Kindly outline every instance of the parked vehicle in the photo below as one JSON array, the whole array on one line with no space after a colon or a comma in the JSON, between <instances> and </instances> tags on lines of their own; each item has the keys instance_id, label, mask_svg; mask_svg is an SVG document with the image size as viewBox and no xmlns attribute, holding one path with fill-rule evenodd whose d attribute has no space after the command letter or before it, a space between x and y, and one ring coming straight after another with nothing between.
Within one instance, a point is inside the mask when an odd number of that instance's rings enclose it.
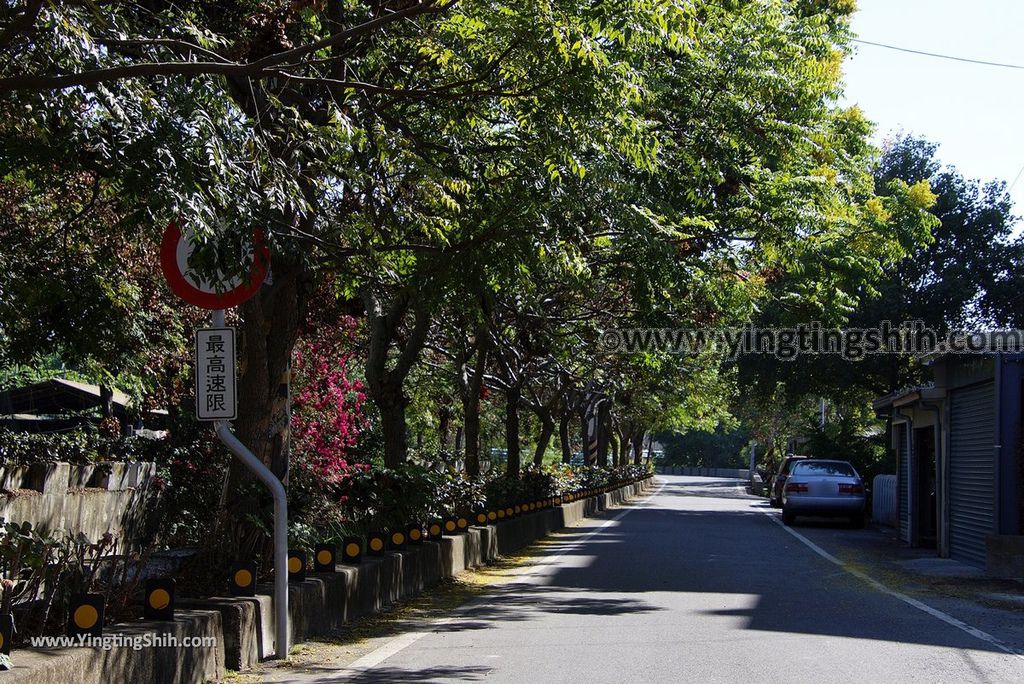
<instances>
[{"instance_id":1,"label":"parked vehicle","mask_svg":"<svg viewBox=\"0 0 1024 684\"><path fill-rule=\"evenodd\" d=\"M863 481L853 466L844 460L805 459L794 464L791 468L782 493L782 517L785 524L792 525L798 515L831 517L835 516L848 517L854 527L863 527L865 512L865 494Z\"/></svg>"},{"instance_id":2,"label":"parked vehicle","mask_svg":"<svg viewBox=\"0 0 1024 684\"><path fill-rule=\"evenodd\" d=\"M792 467L795 463L809 457L792 454L788 454L781 462L777 471L772 477L770 482L769 501L771 507L776 508L781 507L783 488Z\"/></svg>"}]
</instances>

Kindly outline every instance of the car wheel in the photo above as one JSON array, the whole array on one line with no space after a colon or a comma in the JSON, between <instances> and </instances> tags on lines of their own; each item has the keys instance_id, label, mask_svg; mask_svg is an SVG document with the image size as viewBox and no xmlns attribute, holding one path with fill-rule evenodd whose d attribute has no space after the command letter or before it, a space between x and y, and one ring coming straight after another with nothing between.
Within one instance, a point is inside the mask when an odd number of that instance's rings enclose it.
<instances>
[{"instance_id":1,"label":"car wheel","mask_svg":"<svg viewBox=\"0 0 1024 684\"><path fill-rule=\"evenodd\" d=\"M793 525L796 519L796 515L794 513L784 510L783 509L782 515L782 519L784 524L788 526Z\"/></svg>"},{"instance_id":2,"label":"car wheel","mask_svg":"<svg viewBox=\"0 0 1024 684\"><path fill-rule=\"evenodd\" d=\"M851 516L850 523L853 528L860 529L865 526L865 518L863 514Z\"/></svg>"}]
</instances>

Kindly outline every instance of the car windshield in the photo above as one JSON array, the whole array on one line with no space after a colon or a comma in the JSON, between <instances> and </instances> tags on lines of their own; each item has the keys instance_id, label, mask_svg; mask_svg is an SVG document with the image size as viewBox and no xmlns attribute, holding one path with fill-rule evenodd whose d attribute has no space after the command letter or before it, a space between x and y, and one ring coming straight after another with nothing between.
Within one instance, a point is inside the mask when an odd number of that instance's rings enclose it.
<instances>
[{"instance_id":1,"label":"car windshield","mask_svg":"<svg viewBox=\"0 0 1024 684\"><path fill-rule=\"evenodd\" d=\"M793 469L793 475L839 476L856 477L856 472L849 463L836 461L826 461L812 462L804 461L796 464Z\"/></svg>"}]
</instances>

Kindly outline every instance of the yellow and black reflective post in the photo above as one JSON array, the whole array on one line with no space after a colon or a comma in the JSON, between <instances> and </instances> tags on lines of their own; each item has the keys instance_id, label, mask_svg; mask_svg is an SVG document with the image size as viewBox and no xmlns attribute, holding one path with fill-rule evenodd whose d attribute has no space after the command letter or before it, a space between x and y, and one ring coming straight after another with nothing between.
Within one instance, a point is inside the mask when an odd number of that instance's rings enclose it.
<instances>
[{"instance_id":1,"label":"yellow and black reflective post","mask_svg":"<svg viewBox=\"0 0 1024 684\"><path fill-rule=\"evenodd\" d=\"M386 543L386 538L383 532L374 532L369 535L367 545L368 555L375 556L380 556L384 554Z\"/></svg>"},{"instance_id":2,"label":"yellow and black reflective post","mask_svg":"<svg viewBox=\"0 0 1024 684\"><path fill-rule=\"evenodd\" d=\"M67 631L69 637L76 638L82 635L97 637L102 636L104 620L104 597L100 594L77 594L72 596L70 604Z\"/></svg>"},{"instance_id":3,"label":"yellow and black reflective post","mask_svg":"<svg viewBox=\"0 0 1024 684\"><path fill-rule=\"evenodd\" d=\"M256 575L256 567L254 562L242 562L236 564L232 567L229 579L229 587L233 596L242 597L251 597L255 596Z\"/></svg>"},{"instance_id":4,"label":"yellow and black reflective post","mask_svg":"<svg viewBox=\"0 0 1024 684\"><path fill-rule=\"evenodd\" d=\"M307 560L305 551L291 548L288 552L288 560L287 564L288 576L289 581L299 583L305 581L306 565Z\"/></svg>"},{"instance_id":5,"label":"yellow and black reflective post","mask_svg":"<svg viewBox=\"0 0 1024 684\"><path fill-rule=\"evenodd\" d=\"M362 555L362 539L358 537L347 537L343 539L342 553L343 552L342 559L344 563L357 565L361 563Z\"/></svg>"},{"instance_id":6,"label":"yellow and black reflective post","mask_svg":"<svg viewBox=\"0 0 1024 684\"><path fill-rule=\"evenodd\" d=\"M440 540L443 535L443 520L435 519L428 522L428 538L433 541Z\"/></svg>"},{"instance_id":7,"label":"yellow and black reflective post","mask_svg":"<svg viewBox=\"0 0 1024 684\"><path fill-rule=\"evenodd\" d=\"M394 551L399 551L405 549L407 538L404 530L393 530L388 533L389 548Z\"/></svg>"},{"instance_id":8,"label":"yellow and black reflective post","mask_svg":"<svg viewBox=\"0 0 1024 684\"><path fill-rule=\"evenodd\" d=\"M337 555L337 549L334 544L326 543L320 543L315 546L314 551L314 571L320 573L330 573L336 571Z\"/></svg>"},{"instance_id":9,"label":"yellow and black reflective post","mask_svg":"<svg viewBox=\"0 0 1024 684\"><path fill-rule=\"evenodd\" d=\"M145 620L166 621L173 621L175 605L175 580L171 578L154 578L146 581L145 585L143 615Z\"/></svg>"},{"instance_id":10,"label":"yellow and black reflective post","mask_svg":"<svg viewBox=\"0 0 1024 684\"><path fill-rule=\"evenodd\" d=\"M0 653L10 656L14 622L12 614L2 614L0 617Z\"/></svg>"},{"instance_id":11,"label":"yellow and black reflective post","mask_svg":"<svg viewBox=\"0 0 1024 684\"><path fill-rule=\"evenodd\" d=\"M421 545L425 536L423 526L419 523L414 523L407 526L406 533L408 543L412 545Z\"/></svg>"}]
</instances>

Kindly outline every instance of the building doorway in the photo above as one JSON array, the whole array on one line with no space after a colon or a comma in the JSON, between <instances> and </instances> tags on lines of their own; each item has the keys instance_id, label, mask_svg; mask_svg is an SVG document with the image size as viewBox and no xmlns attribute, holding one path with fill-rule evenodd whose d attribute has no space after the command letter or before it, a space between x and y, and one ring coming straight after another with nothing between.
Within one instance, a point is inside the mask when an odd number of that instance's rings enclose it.
<instances>
[{"instance_id":1,"label":"building doorway","mask_svg":"<svg viewBox=\"0 0 1024 684\"><path fill-rule=\"evenodd\" d=\"M915 429L913 443L914 455L913 462L915 471L912 486L914 490L912 498L914 505L914 534L916 545L926 548L936 548L937 536L936 457L934 428L930 426Z\"/></svg>"}]
</instances>

